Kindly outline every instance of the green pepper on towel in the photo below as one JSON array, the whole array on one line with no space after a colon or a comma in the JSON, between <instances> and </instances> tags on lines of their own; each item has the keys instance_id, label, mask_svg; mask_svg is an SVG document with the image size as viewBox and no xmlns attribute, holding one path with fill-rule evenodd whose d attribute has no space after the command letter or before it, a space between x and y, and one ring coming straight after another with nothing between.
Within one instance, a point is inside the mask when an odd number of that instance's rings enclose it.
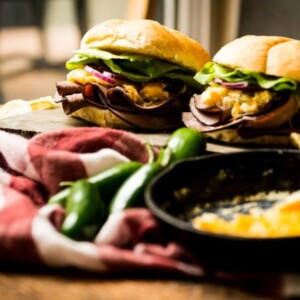
<instances>
[{"instance_id":1,"label":"green pepper on towel","mask_svg":"<svg viewBox=\"0 0 300 300\"><path fill-rule=\"evenodd\" d=\"M156 174L164 168L159 164L155 162L145 164L141 167L124 181L124 182L117 191L112 200L109 207L109 214L119 211L123 210L130 207L137 206L141 206L142 202L141 201L143 198L143 194L145 187Z\"/></svg>"},{"instance_id":2,"label":"green pepper on towel","mask_svg":"<svg viewBox=\"0 0 300 300\"><path fill-rule=\"evenodd\" d=\"M128 178L120 187L114 195L109 207L109 214L131 207L139 206L143 204L143 194L147 184L151 181L153 177L161 171L165 167L174 162L190 157L196 156L204 153L206 149L206 142L202 134L194 129L182 127L176 130L172 133L167 141L166 145L160 152L156 161L144 165L130 176Z\"/></svg>"},{"instance_id":3,"label":"green pepper on towel","mask_svg":"<svg viewBox=\"0 0 300 300\"><path fill-rule=\"evenodd\" d=\"M66 216L62 225L62 232L67 236L73 238L78 238L82 233L82 229L86 226L91 226L95 228L95 230L100 226L105 216L105 204L100 193L97 190L96 186L88 181L84 179L75 182L70 189L70 193L68 195L66 203Z\"/></svg>"},{"instance_id":4,"label":"green pepper on towel","mask_svg":"<svg viewBox=\"0 0 300 300\"><path fill-rule=\"evenodd\" d=\"M111 200L112 196L125 179L135 171L142 166L142 163L135 161L129 161L131 162L126 162L118 164L108 169L86 179L89 182L95 185L97 189L102 195L104 202L107 203ZM65 207L67 198L70 192L71 187L67 187L51 197L48 202L48 204L53 204L57 203L64 207Z\"/></svg>"}]
</instances>

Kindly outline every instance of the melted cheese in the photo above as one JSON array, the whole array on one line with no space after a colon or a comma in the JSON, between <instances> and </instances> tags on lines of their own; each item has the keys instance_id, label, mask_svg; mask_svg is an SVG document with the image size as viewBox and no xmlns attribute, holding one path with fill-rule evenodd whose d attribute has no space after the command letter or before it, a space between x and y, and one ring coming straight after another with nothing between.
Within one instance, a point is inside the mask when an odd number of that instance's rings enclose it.
<instances>
[{"instance_id":1,"label":"melted cheese","mask_svg":"<svg viewBox=\"0 0 300 300\"><path fill-rule=\"evenodd\" d=\"M200 101L204 104L208 106L221 106L225 108L231 110L231 114L234 119L244 114L251 114L259 112L261 108L265 106L272 98L272 93L265 90L252 93L245 93L240 90L236 89L230 89L226 87L218 85L210 86L202 93Z\"/></svg>"}]
</instances>

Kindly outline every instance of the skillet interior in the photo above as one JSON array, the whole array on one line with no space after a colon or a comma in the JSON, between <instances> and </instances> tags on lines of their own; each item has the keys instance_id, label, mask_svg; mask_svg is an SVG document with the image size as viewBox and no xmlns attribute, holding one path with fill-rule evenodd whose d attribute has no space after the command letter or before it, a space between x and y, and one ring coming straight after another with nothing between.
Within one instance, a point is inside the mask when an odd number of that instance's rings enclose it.
<instances>
[{"instance_id":1,"label":"skillet interior","mask_svg":"<svg viewBox=\"0 0 300 300\"><path fill-rule=\"evenodd\" d=\"M147 188L145 195L147 205L157 217L161 220L164 225L165 234L187 246L203 263L213 267L237 269L296 270L300 269L300 237L286 238L248 238L219 235L193 229L188 220L191 215L191 209L200 203L212 203L217 200L233 197L237 195L247 195L262 191L294 191L300 189L300 152L296 150L280 150L261 149L227 154L215 154L186 160L173 165L156 177ZM186 191L190 191L186 196L178 197L174 191Z\"/></svg>"}]
</instances>

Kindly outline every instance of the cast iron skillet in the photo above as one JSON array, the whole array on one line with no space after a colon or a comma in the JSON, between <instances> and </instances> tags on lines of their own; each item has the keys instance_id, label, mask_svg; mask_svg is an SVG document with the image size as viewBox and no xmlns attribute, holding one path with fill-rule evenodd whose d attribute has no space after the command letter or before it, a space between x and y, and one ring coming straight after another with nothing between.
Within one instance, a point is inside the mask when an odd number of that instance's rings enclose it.
<instances>
[{"instance_id":1,"label":"cast iron skillet","mask_svg":"<svg viewBox=\"0 0 300 300\"><path fill-rule=\"evenodd\" d=\"M149 208L162 223L164 234L170 238L183 244L190 250L207 266L228 269L262 271L296 271L300 270L300 237L274 238L252 238L236 237L210 233L193 229L189 221L191 210L197 203L213 202L222 197L232 197L238 194L244 195L251 194L261 191L292 191L300 189L300 150L265 149L225 154L214 154L185 160L174 164L154 178L147 188L145 193L146 203ZM188 187L191 192L185 197L176 197L174 192ZM219 176L225 172L227 176Z\"/></svg>"}]
</instances>

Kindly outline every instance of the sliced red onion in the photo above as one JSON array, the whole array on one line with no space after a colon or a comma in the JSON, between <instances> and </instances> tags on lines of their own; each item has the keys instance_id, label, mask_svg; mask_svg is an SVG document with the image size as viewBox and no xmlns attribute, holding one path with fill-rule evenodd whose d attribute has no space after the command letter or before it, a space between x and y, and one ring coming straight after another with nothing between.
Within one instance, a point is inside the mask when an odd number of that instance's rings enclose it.
<instances>
[{"instance_id":1,"label":"sliced red onion","mask_svg":"<svg viewBox=\"0 0 300 300\"><path fill-rule=\"evenodd\" d=\"M85 69L88 73L90 73L94 76L108 83L109 84L114 85L115 83L115 79L114 79L110 77L105 75L104 72L102 73L87 65L86 64Z\"/></svg>"},{"instance_id":2,"label":"sliced red onion","mask_svg":"<svg viewBox=\"0 0 300 300\"><path fill-rule=\"evenodd\" d=\"M124 82L128 81L127 78L119 74L114 73L107 71L103 71L102 74L107 77L111 78L111 79Z\"/></svg>"},{"instance_id":3,"label":"sliced red onion","mask_svg":"<svg viewBox=\"0 0 300 300\"><path fill-rule=\"evenodd\" d=\"M248 87L249 83L245 81L235 82L227 82L220 78L215 78L214 81L219 84L228 88L237 89L241 89L247 87Z\"/></svg>"}]
</instances>

